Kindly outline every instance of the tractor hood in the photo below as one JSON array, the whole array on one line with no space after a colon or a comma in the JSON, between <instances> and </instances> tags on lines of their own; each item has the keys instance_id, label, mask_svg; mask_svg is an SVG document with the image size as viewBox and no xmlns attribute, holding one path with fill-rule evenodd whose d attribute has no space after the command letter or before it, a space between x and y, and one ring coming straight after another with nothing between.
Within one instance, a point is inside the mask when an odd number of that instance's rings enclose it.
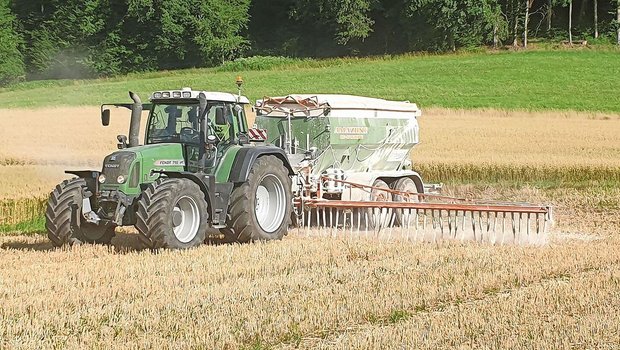
<instances>
[{"instance_id":1,"label":"tractor hood","mask_svg":"<svg viewBox=\"0 0 620 350\"><path fill-rule=\"evenodd\" d=\"M154 170L183 171L185 166L181 144L173 143L158 144L139 146L117 151L105 157L102 171L103 177L100 181L102 191L118 190L128 195L138 195L141 191L140 184L150 183L156 180L159 175L150 173Z\"/></svg>"}]
</instances>

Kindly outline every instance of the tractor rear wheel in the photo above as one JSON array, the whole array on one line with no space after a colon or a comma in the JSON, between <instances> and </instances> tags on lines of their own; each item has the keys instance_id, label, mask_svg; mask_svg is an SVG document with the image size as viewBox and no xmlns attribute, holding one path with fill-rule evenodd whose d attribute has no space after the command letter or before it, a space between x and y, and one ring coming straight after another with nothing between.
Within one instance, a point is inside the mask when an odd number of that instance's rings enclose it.
<instances>
[{"instance_id":1,"label":"tractor rear wheel","mask_svg":"<svg viewBox=\"0 0 620 350\"><path fill-rule=\"evenodd\" d=\"M138 202L136 229L139 231L141 239L148 247L155 249L159 248L182 249L192 248L204 243L206 237L208 209L204 195L199 186L191 180L174 178L161 178L150 185L142 194Z\"/></svg>"},{"instance_id":2,"label":"tractor rear wheel","mask_svg":"<svg viewBox=\"0 0 620 350\"><path fill-rule=\"evenodd\" d=\"M58 247L68 243L89 243L110 244L111 241L115 234L114 227L110 226L96 225L82 221L82 203L83 199L82 192L86 187L85 179L75 178L70 180L66 180L59 184L50 194L46 210L46 228L49 238L54 246ZM72 230L71 224L73 205L77 205L78 222L78 226Z\"/></svg>"},{"instance_id":3,"label":"tractor rear wheel","mask_svg":"<svg viewBox=\"0 0 620 350\"><path fill-rule=\"evenodd\" d=\"M242 243L252 241L280 240L286 234L291 223L292 197L291 190L292 186L288 170L284 165L281 160L274 156L262 156L254 164L246 182L234 189L231 198L230 217L227 223L228 228L222 231L228 240L235 240Z\"/></svg>"},{"instance_id":4,"label":"tractor rear wheel","mask_svg":"<svg viewBox=\"0 0 620 350\"><path fill-rule=\"evenodd\" d=\"M411 178L405 177L397 180L393 185L393 189L397 191L410 193L413 194L417 194L418 190L416 184ZM402 209L397 209L395 213L396 217L396 224L402 227L405 226L409 226L415 222L411 213L414 213L412 209L410 213ZM419 196L415 195L408 196L397 194L393 194L393 202L419 202ZM405 223L405 220L410 220L409 224Z\"/></svg>"}]
</instances>

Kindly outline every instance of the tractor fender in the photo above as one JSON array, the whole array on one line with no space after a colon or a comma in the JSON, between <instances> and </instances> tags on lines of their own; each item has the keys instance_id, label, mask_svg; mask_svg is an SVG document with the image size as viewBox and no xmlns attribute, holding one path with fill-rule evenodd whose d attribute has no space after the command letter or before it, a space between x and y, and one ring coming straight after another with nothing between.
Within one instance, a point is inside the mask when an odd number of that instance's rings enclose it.
<instances>
[{"instance_id":1,"label":"tractor fender","mask_svg":"<svg viewBox=\"0 0 620 350\"><path fill-rule=\"evenodd\" d=\"M229 176L229 182L236 183L246 182L253 165L257 159L263 156L272 155L280 159L286 168L288 169L289 175L295 175L287 156L283 149L270 145L265 146L250 146L241 148L236 155Z\"/></svg>"},{"instance_id":2,"label":"tractor fender","mask_svg":"<svg viewBox=\"0 0 620 350\"><path fill-rule=\"evenodd\" d=\"M86 170L76 171L68 170L64 173L74 175L85 180L88 191L92 194L99 192L99 185L98 178L101 172L92 170Z\"/></svg>"},{"instance_id":3,"label":"tractor fender","mask_svg":"<svg viewBox=\"0 0 620 350\"><path fill-rule=\"evenodd\" d=\"M229 202L233 187L233 183L216 183L214 175L199 174L182 171L153 171L153 173L158 173L164 176L172 178L184 178L192 181L198 185L203 193L207 202L210 222L212 226L218 226L225 225Z\"/></svg>"}]
</instances>

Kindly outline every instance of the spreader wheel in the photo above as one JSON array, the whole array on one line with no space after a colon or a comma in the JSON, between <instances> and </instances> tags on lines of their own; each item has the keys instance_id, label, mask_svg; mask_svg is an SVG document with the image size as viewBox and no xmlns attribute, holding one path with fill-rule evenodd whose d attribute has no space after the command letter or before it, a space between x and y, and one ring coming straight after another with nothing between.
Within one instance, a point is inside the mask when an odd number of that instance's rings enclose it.
<instances>
[{"instance_id":1,"label":"spreader wheel","mask_svg":"<svg viewBox=\"0 0 620 350\"><path fill-rule=\"evenodd\" d=\"M414 181L411 178L405 177L397 180L393 185L393 189L397 191L409 193L410 195L393 194L393 202L419 202L420 200L419 196L415 195L418 191L417 187ZM396 224L400 226L410 226L414 216L406 209L397 209L395 212L396 217L395 220ZM410 221L409 225L405 224L405 219Z\"/></svg>"},{"instance_id":2,"label":"spreader wheel","mask_svg":"<svg viewBox=\"0 0 620 350\"><path fill-rule=\"evenodd\" d=\"M379 230L387 227L390 223L392 215L392 211L386 208L375 208L371 209L368 209L368 227L375 230ZM388 202L392 201L392 195L387 191L380 190L382 189L390 190L388 185L385 181L378 179L374 181L372 186L376 188L371 189L370 201L384 202Z\"/></svg>"}]
</instances>

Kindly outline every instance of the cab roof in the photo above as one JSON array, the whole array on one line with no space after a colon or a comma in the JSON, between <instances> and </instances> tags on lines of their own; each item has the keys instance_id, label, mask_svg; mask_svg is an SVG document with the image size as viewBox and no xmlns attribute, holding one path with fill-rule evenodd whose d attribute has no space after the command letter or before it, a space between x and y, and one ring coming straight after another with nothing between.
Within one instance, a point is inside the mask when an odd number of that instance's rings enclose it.
<instances>
[{"instance_id":1,"label":"cab roof","mask_svg":"<svg viewBox=\"0 0 620 350\"><path fill-rule=\"evenodd\" d=\"M161 90L153 92L149 99L153 102L161 100L168 102L172 100L198 100L199 93L205 93L207 100L213 101L236 102L244 104L248 104L250 103L248 98L244 96L239 96L235 94L222 92L214 92L197 90L193 90L190 88L181 88L183 89L169 90Z\"/></svg>"}]
</instances>

